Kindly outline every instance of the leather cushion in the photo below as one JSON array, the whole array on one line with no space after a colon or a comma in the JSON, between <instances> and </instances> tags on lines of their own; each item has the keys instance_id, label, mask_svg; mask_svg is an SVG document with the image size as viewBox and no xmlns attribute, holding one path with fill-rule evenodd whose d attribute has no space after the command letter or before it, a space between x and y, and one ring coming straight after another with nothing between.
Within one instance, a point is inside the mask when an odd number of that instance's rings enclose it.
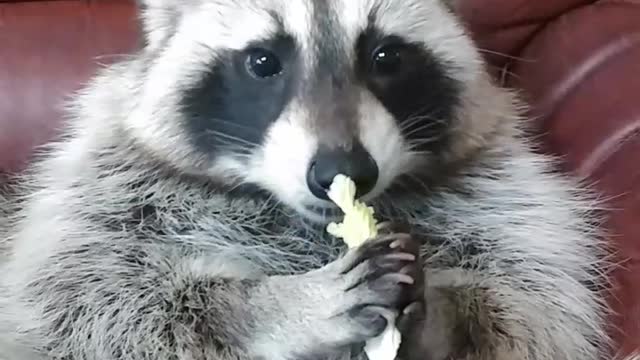
<instances>
[{"instance_id":1,"label":"leather cushion","mask_svg":"<svg viewBox=\"0 0 640 360\"><path fill-rule=\"evenodd\" d=\"M0 2L0 172L20 169L29 158L35 146L40 145L52 138L59 127L62 115L63 102L70 93L78 89L100 65L114 61L119 54L126 54L136 47L138 24L134 17L135 11L131 1L121 0L97 1L64 1Z\"/></svg>"}]
</instances>

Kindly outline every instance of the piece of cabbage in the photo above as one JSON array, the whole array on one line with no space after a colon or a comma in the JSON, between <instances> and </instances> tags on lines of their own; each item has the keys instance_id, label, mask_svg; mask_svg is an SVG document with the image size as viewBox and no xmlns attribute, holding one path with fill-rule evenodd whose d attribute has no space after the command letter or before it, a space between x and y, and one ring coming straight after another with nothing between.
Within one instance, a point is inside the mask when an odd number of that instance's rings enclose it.
<instances>
[{"instance_id":1,"label":"piece of cabbage","mask_svg":"<svg viewBox=\"0 0 640 360\"><path fill-rule=\"evenodd\" d=\"M374 216L374 209L355 199L356 189L355 183L347 176L339 174L335 177L328 193L328 197L344 212L344 220L340 223L330 223L326 229L330 234L343 239L350 248L356 247L377 235L377 222ZM395 325L395 317L387 317L388 324L386 329L377 337L369 340L365 345L365 352L370 360L395 360L402 337Z\"/></svg>"}]
</instances>

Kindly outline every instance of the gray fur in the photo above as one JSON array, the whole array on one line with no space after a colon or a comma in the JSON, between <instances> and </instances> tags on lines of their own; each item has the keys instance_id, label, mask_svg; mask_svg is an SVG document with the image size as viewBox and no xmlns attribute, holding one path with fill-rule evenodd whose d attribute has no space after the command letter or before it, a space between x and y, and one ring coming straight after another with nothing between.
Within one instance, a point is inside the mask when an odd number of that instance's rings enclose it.
<instances>
[{"instance_id":1,"label":"gray fur","mask_svg":"<svg viewBox=\"0 0 640 360\"><path fill-rule=\"evenodd\" d=\"M222 17L212 22L222 30L229 14L256 14L258 20L265 6L276 12L311 8L307 1L257 2L188 1L182 6L171 0L149 0L145 21L149 46L130 59L103 70L75 102L68 131L20 180L16 195L2 203L22 204L14 215L3 214L0 233L8 247L0 273L0 360L203 359L363 359L361 343L379 333L380 317L402 309L403 287L396 284L400 274L410 272L398 258L379 269L381 260L391 260L399 250L372 248L390 239L421 240L427 320L413 324L403 349L408 358L491 360L597 360L608 350L601 294L588 285L604 285L604 253L593 224L595 205L577 183L554 172L551 159L537 154L523 136L516 102L510 93L493 85L453 16L437 1L334 1L332 6L352 7L382 11L381 27L422 37L436 55L455 64L451 71L466 86L450 134L450 145L442 154L412 153L371 97L361 94L367 122L362 137L376 159L398 153L382 170L382 185L370 199L381 219L408 224L412 238L394 233L350 252L323 231L329 218L308 217L300 205L315 204L307 193L287 192L280 177L261 184L260 176L285 176L264 168L269 159L263 153L240 157L226 154L212 159L194 150L185 137L176 98L203 63L201 49L192 54L186 40L196 34L180 29L182 18L212 11ZM294 126L297 118L305 116L304 104L295 104L276 126ZM269 196L255 198L239 189L249 183L269 191ZM268 139L262 152L283 151L277 137ZM230 38L218 34L217 42L243 40L238 29ZM294 178L299 164L284 161ZM343 28L347 40L352 29Z\"/></svg>"},{"instance_id":2,"label":"gray fur","mask_svg":"<svg viewBox=\"0 0 640 360\"><path fill-rule=\"evenodd\" d=\"M0 252L0 257L7 253L7 246L8 248L7 240L9 211L7 211L6 207L9 203L9 200L4 197L0 191Z\"/></svg>"}]
</instances>

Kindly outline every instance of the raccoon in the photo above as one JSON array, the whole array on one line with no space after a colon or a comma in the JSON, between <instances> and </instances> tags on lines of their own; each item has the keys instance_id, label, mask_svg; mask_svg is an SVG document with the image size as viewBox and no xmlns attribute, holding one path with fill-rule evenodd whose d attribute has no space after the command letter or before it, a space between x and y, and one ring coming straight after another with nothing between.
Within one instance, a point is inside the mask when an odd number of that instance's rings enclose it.
<instances>
[{"instance_id":1,"label":"raccoon","mask_svg":"<svg viewBox=\"0 0 640 360\"><path fill-rule=\"evenodd\" d=\"M596 360L608 351L602 290L606 263L591 195L574 179L555 171L554 159L539 154L527 135L522 106L515 93L494 83L477 49L449 3L436 0L143 0L140 5L144 44L138 52L101 70L72 103L65 135L45 149L27 172L18 177L10 202L21 204L5 225L6 258L0 272L0 359L107 360L366 359L362 344L380 334L394 316L404 336L398 359L537 360ZM357 185L358 197L376 209L381 235L352 250L325 232L326 225L342 216L327 198L327 190L336 174L348 175Z\"/></svg>"},{"instance_id":2,"label":"raccoon","mask_svg":"<svg viewBox=\"0 0 640 360\"><path fill-rule=\"evenodd\" d=\"M9 219L9 212L4 207L9 204L9 200L5 198L2 193L2 188L0 185L0 260L2 259L1 257L7 254L8 251L5 247L5 243L7 236L6 232L8 228Z\"/></svg>"}]
</instances>

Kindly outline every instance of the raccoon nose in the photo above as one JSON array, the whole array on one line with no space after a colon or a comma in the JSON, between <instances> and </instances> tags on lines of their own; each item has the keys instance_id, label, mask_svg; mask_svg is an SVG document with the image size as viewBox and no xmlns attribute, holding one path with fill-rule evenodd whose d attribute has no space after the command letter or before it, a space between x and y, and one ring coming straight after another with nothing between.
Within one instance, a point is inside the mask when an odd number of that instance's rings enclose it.
<instances>
[{"instance_id":1,"label":"raccoon nose","mask_svg":"<svg viewBox=\"0 0 640 360\"><path fill-rule=\"evenodd\" d=\"M356 185L357 192L355 197L360 197L370 192L374 187L378 179L379 171L378 167L375 161L362 145L355 145L349 150L341 148L333 149L320 149L316 154L307 173L307 183L310 190L315 196L321 199L328 200L327 192L331 185L335 176L339 174L345 175L352 179Z\"/></svg>"}]
</instances>

